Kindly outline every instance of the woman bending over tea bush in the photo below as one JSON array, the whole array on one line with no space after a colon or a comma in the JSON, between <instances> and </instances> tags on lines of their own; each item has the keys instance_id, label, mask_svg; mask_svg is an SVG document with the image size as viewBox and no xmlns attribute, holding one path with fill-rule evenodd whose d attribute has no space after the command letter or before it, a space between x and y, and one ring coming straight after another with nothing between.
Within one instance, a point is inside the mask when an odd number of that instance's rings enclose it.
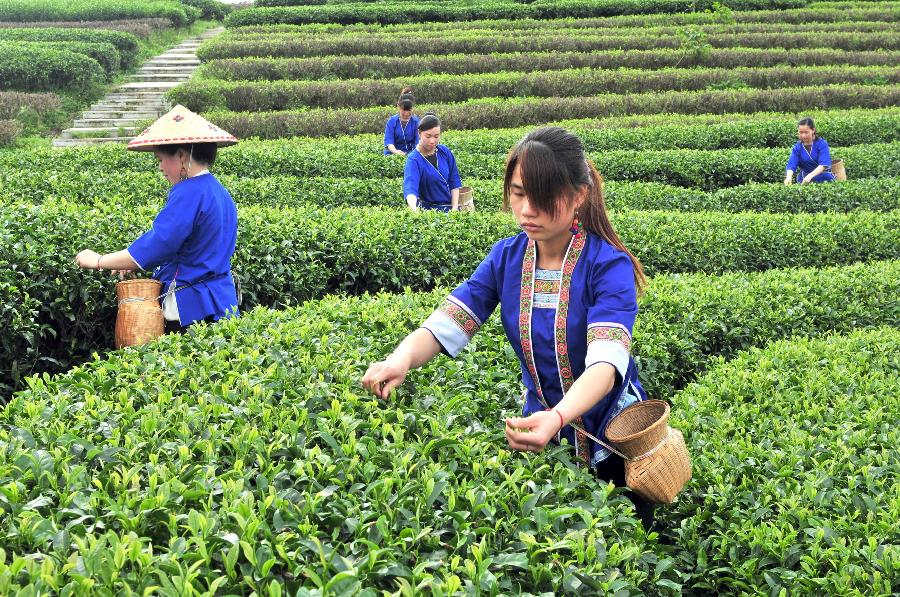
<instances>
[{"instance_id":1,"label":"woman bending over tea bush","mask_svg":"<svg viewBox=\"0 0 900 597\"><path fill-rule=\"evenodd\" d=\"M166 204L156 217L150 230L138 238L126 249L102 255L92 250L83 250L76 255L76 263L83 268L125 271L153 270L153 278L162 282L166 289L162 302L166 331L177 331L197 321L212 322L237 312L238 302L235 282L231 269L231 258L235 251L237 232L237 209L229 193L207 169L215 162L218 147L235 144L237 139L179 104L127 145L129 150L153 151L159 162L159 169L172 186Z\"/></svg>"},{"instance_id":2,"label":"woman bending over tea bush","mask_svg":"<svg viewBox=\"0 0 900 597\"><path fill-rule=\"evenodd\" d=\"M503 328L521 363L525 389L522 417L505 419L505 433L509 446L514 450L541 451L550 441L568 440L582 464L591 467L599 478L624 486L624 461L568 424L572 423L603 440L607 423L629 404L646 399L630 349L639 291L646 282L640 262L622 243L612 226L604 203L603 180L586 156L580 139L559 127L544 127L531 132L514 147L507 158L502 205L513 213L523 232L497 242L469 279L453 290L444 302L384 360L371 365L362 379L363 386L384 400L404 380L409 370L423 365L440 353L457 356L499 304ZM652 506L637 495L630 496L646 526L652 519Z\"/></svg>"}]
</instances>

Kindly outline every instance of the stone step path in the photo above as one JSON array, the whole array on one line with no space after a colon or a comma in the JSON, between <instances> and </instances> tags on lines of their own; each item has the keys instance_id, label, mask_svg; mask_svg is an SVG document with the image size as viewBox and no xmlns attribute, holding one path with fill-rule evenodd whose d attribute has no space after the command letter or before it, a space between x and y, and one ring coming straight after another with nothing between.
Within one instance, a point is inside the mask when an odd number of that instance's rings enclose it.
<instances>
[{"instance_id":1,"label":"stone step path","mask_svg":"<svg viewBox=\"0 0 900 597\"><path fill-rule=\"evenodd\" d=\"M202 42L223 32L223 27L206 31L198 37L185 40L173 48L145 62L137 72L129 76L129 80L86 109L78 119L74 120L72 127L65 130L53 142L54 147L62 147L114 142L126 143L139 133L138 126L149 119L156 119L171 108L164 96L166 92L189 79L200 64L195 52Z\"/></svg>"}]
</instances>

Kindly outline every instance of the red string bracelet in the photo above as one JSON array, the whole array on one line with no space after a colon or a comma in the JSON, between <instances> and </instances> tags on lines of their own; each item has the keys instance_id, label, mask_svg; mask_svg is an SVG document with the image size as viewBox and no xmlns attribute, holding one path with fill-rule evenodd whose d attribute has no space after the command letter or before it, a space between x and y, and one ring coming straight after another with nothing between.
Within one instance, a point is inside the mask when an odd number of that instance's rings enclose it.
<instances>
[{"instance_id":1,"label":"red string bracelet","mask_svg":"<svg viewBox=\"0 0 900 597\"><path fill-rule=\"evenodd\" d=\"M555 412L559 417L560 419L560 428L557 433L559 433L565 425L564 420L560 412L553 409L548 408L544 410Z\"/></svg>"}]
</instances>

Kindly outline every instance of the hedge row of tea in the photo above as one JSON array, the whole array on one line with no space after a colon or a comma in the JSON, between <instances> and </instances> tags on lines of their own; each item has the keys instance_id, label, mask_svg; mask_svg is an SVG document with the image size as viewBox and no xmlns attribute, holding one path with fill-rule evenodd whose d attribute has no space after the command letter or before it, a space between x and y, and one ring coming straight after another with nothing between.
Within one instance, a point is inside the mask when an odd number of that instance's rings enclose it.
<instances>
[{"instance_id":1,"label":"hedge row of tea","mask_svg":"<svg viewBox=\"0 0 900 597\"><path fill-rule=\"evenodd\" d=\"M163 17L170 20L173 26L185 26L195 21L202 14L201 10L182 2L173 0L0 0L0 14L3 21L14 22L49 21L107 21L112 20Z\"/></svg>"},{"instance_id":2,"label":"hedge row of tea","mask_svg":"<svg viewBox=\"0 0 900 597\"><path fill-rule=\"evenodd\" d=\"M600 17L565 18L544 20L518 17L510 19L476 19L463 22L443 22L439 21L386 24L373 23L337 24L332 23L243 25L229 28L236 35L263 32L309 34L362 32L369 33L397 32L418 33L434 31L458 32L476 29L493 29L509 32L525 29L544 30L579 28L592 29L599 33L604 30L692 26L702 27L740 24L781 26L792 25L803 27L814 23L859 22L895 22L898 3L894 1L877 2L814 2L807 8L745 11L708 11L659 14L643 14Z\"/></svg>"},{"instance_id":3,"label":"hedge row of tea","mask_svg":"<svg viewBox=\"0 0 900 597\"><path fill-rule=\"evenodd\" d=\"M655 182L712 191L754 182L782 181L790 147L773 149L759 148L720 150L673 150L641 151L623 150L591 152L590 156L605 177L615 181ZM246 142L231 150L222 151L216 163L216 173L244 177L295 176L299 177L402 178L404 160L381 156L378 146L368 148L365 153L340 151L354 144L344 145L340 141L317 144L307 140L291 142ZM47 171L50 163L60 172L106 169L110 172L153 172L155 168L153 157L111 147L95 149L51 152L47 150L0 154L0 169ZM843 159L853 178L893 177L900 169L900 141L832 148L832 156ZM505 153L479 154L461 150L455 154L463 181L470 179L496 179L502 176Z\"/></svg>"},{"instance_id":4,"label":"hedge row of tea","mask_svg":"<svg viewBox=\"0 0 900 597\"><path fill-rule=\"evenodd\" d=\"M900 416L900 372L896 363L900 348L900 330L896 326L813 340L783 340L716 365L704 378L674 398L673 421L690 439L695 476L677 505L663 516L676 544L672 568L688 573L687 585L701 595L764 590L770 594L893 595L900 584L896 530L891 522L900 516L897 482L900 464L895 451L884 448L900 442L900 431L890 422Z\"/></svg>"},{"instance_id":5,"label":"hedge row of tea","mask_svg":"<svg viewBox=\"0 0 900 597\"><path fill-rule=\"evenodd\" d=\"M317 298L336 292L355 294L383 290L428 289L441 284L454 284L471 273L496 239L515 234L519 229L508 214L484 213L449 215L378 209L324 209L312 207L291 209L250 205L239 208L239 246L233 264L241 277L246 306L261 305L275 307ZM29 355L13 352L4 357L8 370L56 369L110 344L115 311L112 277L76 269L71 256L87 245L106 253L126 246L149 227L156 205L132 205L114 198L88 206L62 201L48 201L38 206L14 202L0 207L0 238L6 239L8 267L4 277L9 286L40 302L37 318L40 328L34 335ZM793 266L835 265L900 257L900 211L813 215L695 213L664 211L616 213L613 220L621 237L641 259L648 275L682 272L754 271Z\"/></svg>"},{"instance_id":6,"label":"hedge row of tea","mask_svg":"<svg viewBox=\"0 0 900 597\"><path fill-rule=\"evenodd\" d=\"M891 84L881 85L836 84L832 85L775 89L735 89L651 92L633 95L611 94L573 97L523 98L483 98L445 104L418 104L417 111L434 111L448 128L460 130L486 128L506 128L539 125L565 118L571 119L661 114L701 115L711 113L735 113L760 111L796 113L803 106L813 106L817 109L885 108L895 106L900 102L900 86ZM382 107L343 109L306 109L301 111L249 112L215 111L208 113L208 118L240 137L280 138L298 136L321 137L383 132L386 121L396 110L386 106ZM170 97L178 97L179 91L172 91Z\"/></svg>"},{"instance_id":7,"label":"hedge row of tea","mask_svg":"<svg viewBox=\"0 0 900 597\"><path fill-rule=\"evenodd\" d=\"M344 5L291 6L261 7L231 13L225 22L228 27L265 24L340 23L390 23L466 21L481 19L524 18L555 19L573 17L579 18L617 15L698 11L713 8L713 2L706 0L537 0L526 4L508 0L483 0L475 2L456 3L436 2L424 2L413 5L399 2L355 3ZM736 10L748 10L803 7L807 4L799 0L726 0L722 4Z\"/></svg>"},{"instance_id":8,"label":"hedge row of tea","mask_svg":"<svg viewBox=\"0 0 900 597\"><path fill-rule=\"evenodd\" d=\"M882 177L847 181L833 186L795 185L787 187L780 183L756 183L721 189L713 192L652 182L604 182L605 202L609 209L664 210L692 212L709 211L737 212L748 211L783 213L849 212L857 210L888 211L900 209L900 177ZM216 177L222 182L238 205L261 205L284 208L309 206L324 207L407 207L402 198L402 179L396 178L306 177L282 175L248 178L238 175L220 174ZM127 172L112 173L107 169L52 169L0 173L0 202L30 201L37 204L49 199L64 199L84 204L107 203L112 188L121 207L155 204L168 193L168 184L156 173ZM473 189L477 208L484 211L499 211L502 206L502 180L467 178L464 183Z\"/></svg>"},{"instance_id":9,"label":"hedge row of tea","mask_svg":"<svg viewBox=\"0 0 900 597\"><path fill-rule=\"evenodd\" d=\"M497 31L469 31L457 34L440 34L421 36L406 34L380 34L325 35L308 38L293 33L255 34L248 36L227 34L202 46L198 54L202 60L254 56L297 57L371 55L396 56L396 45L401 44L416 55L460 53L559 52L614 51L646 49L681 49L686 56L692 54L680 36L651 34L642 29L619 35L588 33L578 30L570 36L553 31L523 31L518 34L499 36ZM823 25L815 30L796 33L791 30L739 33L699 33L712 48L828 48L848 51L897 50L896 28L877 23L872 32L857 32L854 26ZM827 35L839 32L843 34L835 39Z\"/></svg>"},{"instance_id":10,"label":"hedge row of tea","mask_svg":"<svg viewBox=\"0 0 900 597\"><path fill-rule=\"evenodd\" d=\"M482 98L549 97L592 96L599 88L609 95L624 95L671 91L701 91L722 86L740 88L776 89L806 85L821 86L841 84L860 85L877 80L885 85L897 85L900 81L900 68L891 66L845 66L838 70L830 65L798 69L792 66L763 67L671 69L646 70L640 69L619 69L614 71L586 68L547 71L452 75L429 75L391 79L358 79L342 81L279 81L275 82L207 81L187 82L169 94L171 100L200 112L223 110L258 112L314 108L364 108L374 106L389 106L396 101L399 89L406 85L425 90L417 99L430 104L450 104Z\"/></svg>"},{"instance_id":11,"label":"hedge row of tea","mask_svg":"<svg viewBox=\"0 0 900 597\"><path fill-rule=\"evenodd\" d=\"M0 466L3 548L0 552L0 591L160 590L174 594L254 591L275 596L304 588L375 595L378 590L503 593L592 591L607 594L666 594L763 586L802 592L818 588L850 595L889 594L895 581L894 554L883 540L898 512L882 499L893 492L898 460L879 447L897 442L897 430L887 422L896 412L898 329L898 316L845 291L870 284L872 276L897 281L896 263L827 271L770 272L754 276L677 279L661 286L695 287L685 295L667 340L678 343L683 314L698 314L715 293L714 310L697 319L705 322L724 310L742 331L720 353L729 355L779 334L814 331L813 318L788 311L773 312L768 293L795 301L841 329L859 312L874 330L825 340L782 342L722 364L675 398L675 422L684 429L698 466L696 475L674 513L676 546L666 548L640 530L625 499L574 466L565 447L536 455L507 451L500 421L517 409L515 382L516 362L496 360L505 341L494 319L456 362L440 359L411 378L395 398L385 404L362 394L357 381L365 367L425 315L440 295L403 295L349 300L330 299L281 313L259 310L233 321L195 328L189 336L168 336L149 348L123 351L57 378L32 381L0 415ZM679 301L656 294L664 305ZM666 339L663 328L648 338Z\"/></svg>"},{"instance_id":12,"label":"hedge row of tea","mask_svg":"<svg viewBox=\"0 0 900 597\"><path fill-rule=\"evenodd\" d=\"M572 68L617 69L647 69L708 67L719 68L794 66L850 65L855 66L891 66L900 62L900 51L850 51L830 49L790 49L726 48L711 50L707 56L687 55L678 49L569 52L523 52L480 54L426 54L410 56L337 56L302 58L277 58L259 57L210 59L194 76L194 80L249 81L355 79L353 78L380 79L421 76L429 73L462 75L518 71L548 71Z\"/></svg>"}]
</instances>

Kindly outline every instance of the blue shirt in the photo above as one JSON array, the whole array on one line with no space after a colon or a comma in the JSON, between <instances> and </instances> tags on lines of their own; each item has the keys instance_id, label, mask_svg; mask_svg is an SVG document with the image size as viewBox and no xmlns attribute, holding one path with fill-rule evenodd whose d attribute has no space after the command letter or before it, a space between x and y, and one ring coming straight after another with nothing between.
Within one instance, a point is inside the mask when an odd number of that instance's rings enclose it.
<instances>
[{"instance_id":1,"label":"blue shirt","mask_svg":"<svg viewBox=\"0 0 900 597\"><path fill-rule=\"evenodd\" d=\"M167 290L174 279L177 287L194 284L175 292L181 326L185 326L211 316L216 320L237 312L236 290L231 275L231 258L236 248L237 230L237 209L229 193L213 175L207 173L178 182L170 190L166 204L156 217L150 229L130 245L128 252L142 270L154 269L153 278L163 282L163 291Z\"/></svg>"},{"instance_id":2,"label":"blue shirt","mask_svg":"<svg viewBox=\"0 0 900 597\"><path fill-rule=\"evenodd\" d=\"M461 188L462 184L455 158L450 149L443 145L438 145L436 150L437 162L437 169L416 149L407 156L404 174L403 194L404 198L411 194L418 197L420 206L426 209L440 209L444 211L449 210L451 203L451 190Z\"/></svg>"},{"instance_id":3,"label":"blue shirt","mask_svg":"<svg viewBox=\"0 0 900 597\"><path fill-rule=\"evenodd\" d=\"M812 179L813 182L822 182L833 181L834 177L830 170L832 163L829 146L823 138L816 137L809 152L799 140L793 147L786 169L795 172L799 183L805 176L819 166L826 166L826 170Z\"/></svg>"},{"instance_id":4,"label":"blue shirt","mask_svg":"<svg viewBox=\"0 0 900 597\"><path fill-rule=\"evenodd\" d=\"M418 130L419 120L417 116L413 115L407 124L402 124L399 115L395 114L386 122L384 137L385 155L393 155L386 147L392 144L395 148L408 154L416 148L419 140Z\"/></svg>"},{"instance_id":5,"label":"blue shirt","mask_svg":"<svg viewBox=\"0 0 900 597\"><path fill-rule=\"evenodd\" d=\"M537 270L537 246L525 233L498 242L469 279L456 288L445 301L422 325L433 334L448 355L457 356L499 304L501 320L508 339L520 361L523 381L526 391L522 415L527 416L559 403L574 382L589 368L599 363L611 364L617 373L614 387L602 400L582 415L580 423L588 432L602 439L609 421L629 404L646 398L631 351L632 330L638 310L634 270L630 257L601 238L585 232L571 240L562 269L555 270ZM566 426L560 434L573 444L582 461L594 465L611 455L607 449Z\"/></svg>"}]
</instances>

